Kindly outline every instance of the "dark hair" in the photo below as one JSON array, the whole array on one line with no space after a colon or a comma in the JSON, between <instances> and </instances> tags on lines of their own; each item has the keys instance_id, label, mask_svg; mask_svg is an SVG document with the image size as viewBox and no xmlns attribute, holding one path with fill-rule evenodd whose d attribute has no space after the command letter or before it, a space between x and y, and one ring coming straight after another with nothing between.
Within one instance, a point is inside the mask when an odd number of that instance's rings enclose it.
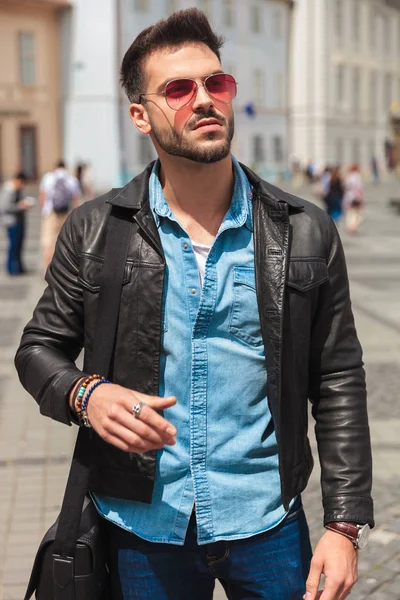
<instances>
[{"instance_id":1,"label":"dark hair","mask_svg":"<svg viewBox=\"0 0 400 600\"><path fill-rule=\"evenodd\" d=\"M205 14L196 8L191 8L186 10L177 11L170 16L143 30L136 38L127 51L123 59L120 72L120 82L129 100L136 103L140 103L140 95L144 90L145 79L143 65L145 60L150 54L159 49L169 47L178 47L186 43L202 43L209 47L221 61L220 51L225 40L213 31Z\"/></svg>"},{"instance_id":2,"label":"dark hair","mask_svg":"<svg viewBox=\"0 0 400 600\"><path fill-rule=\"evenodd\" d=\"M27 179L27 177L25 173L21 171L15 174L14 179L19 180L22 182L25 182Z\"/></svg>"},{"instance_id":3,"label":"dark hair","mask_svg":"<svg viewBox=\"0 0 400 600\"><path fill-rule=\"evenodd\" d=\"M65 164L64 160L59 160L56 165L56 168L66 168L66 164Z\"/></svg>"},{"instance_id":4,"label":"dark hair","mask_svg":"<svg viewBox=\"0 0 400 600\"><path fill-rule=\"evenodd\" d=\"M331 177L331 183L341 182L342 178L341 177L341 171L340 166L335 166L334 168L333 166Z\"/></svg>"}]
</instances>

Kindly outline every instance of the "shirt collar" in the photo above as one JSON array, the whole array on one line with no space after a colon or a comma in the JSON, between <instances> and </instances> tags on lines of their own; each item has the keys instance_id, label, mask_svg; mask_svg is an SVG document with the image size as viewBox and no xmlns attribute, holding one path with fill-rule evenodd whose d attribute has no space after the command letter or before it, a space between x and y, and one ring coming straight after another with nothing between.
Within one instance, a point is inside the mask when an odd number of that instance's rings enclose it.
<instances>
[{"instance_id":1,"label":"shirt collar","mask_svg":"<svg viewBox=\"0 0 400 600\"><path fill-rule=\"evenodd\" d=\"M244 225L250 230L252 230L252 187L245 173L234 156L231 155L235 176L235 181L231 204L220 228L226 229L230 227L240 227ZM160 217L168 218L172 220L176 221L164 195L159 178L160 161L158 159L154 164L150 177L149 184L149 197L150 205L157 227L160 227Z\"/></svg>"}]
</instances>

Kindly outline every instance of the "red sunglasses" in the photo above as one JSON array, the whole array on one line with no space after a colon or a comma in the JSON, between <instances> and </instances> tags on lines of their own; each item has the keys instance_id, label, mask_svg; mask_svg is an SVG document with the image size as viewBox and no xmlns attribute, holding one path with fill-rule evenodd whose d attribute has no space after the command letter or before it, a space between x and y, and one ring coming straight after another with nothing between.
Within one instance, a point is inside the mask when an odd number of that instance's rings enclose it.
<instances>
[{"instance_id":1,"label":"red sunglasses","mask_svg":"<svg viewBox=\"0 0 400 600\"><path fill-rule=\"evenodd\" d=\"M172 80L166 83L164 91L152 93L144 93L140 95L139 102L141 102L142 96L153 95L160 95L164 96L169 107L174 110L178 111L186 107L193 99L197 92L199 85L203 85L209 96L217 101L228 104L236 97L237 91L237 84L233 76L223 73L209 75L204 79L202 84L197 83L195 79L185 78Z\"/></svg>"}]
</instances>

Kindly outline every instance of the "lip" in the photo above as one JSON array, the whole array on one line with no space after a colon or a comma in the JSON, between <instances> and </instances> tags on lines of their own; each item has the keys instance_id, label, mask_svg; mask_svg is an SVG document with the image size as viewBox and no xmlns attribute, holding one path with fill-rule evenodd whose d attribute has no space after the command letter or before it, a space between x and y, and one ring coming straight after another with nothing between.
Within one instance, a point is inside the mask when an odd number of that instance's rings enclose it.
<instances>
[{"instance_id":1,"label":"lip","mask_svg":"<svg viewBox=\"0 0 400 600\"><path fill-rule=\"evenodd\" d=\"M206 128L209 130L214 130L220 127L223 127L221 123L215 119L204 119L198 123L194 129L195 130L202 128Z\"/></svg>"}]
</instances>

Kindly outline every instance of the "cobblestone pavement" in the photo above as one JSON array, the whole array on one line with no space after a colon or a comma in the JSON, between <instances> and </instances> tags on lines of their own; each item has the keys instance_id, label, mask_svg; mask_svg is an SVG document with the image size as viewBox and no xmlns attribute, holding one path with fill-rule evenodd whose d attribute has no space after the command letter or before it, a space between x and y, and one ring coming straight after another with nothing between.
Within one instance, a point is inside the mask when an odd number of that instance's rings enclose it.
<instances>
[{"instance_id":1,"label":"cobblestone pavement","mask_svg":"<svg viewBox=\"0 0 400 600\"><path fill-rule=\"evenodd\" d=\"M352 296L358 331L364 348L369 390L369 407L374 459L374 495L376 506L376 528L372 531L370 544L360 555L359 581L351 595L352 600L400 600L400 404L398 394L398 374L400 370L400 216L390 211L387 204L388 196L393 195L394 187L386 184L367 190L368 207L359 235L350 238L343 232L343 237L350 275ZM36 207L29 217L29 232L25 253L27 266L32 273L20 278L10 278L0 273L0 595L0 600L22 600L35 551L45 530L55 519L59 510L75 434L74 428L65 427L41 416L34 401L21 388L13 367L13 358L23 325L27 322L43 288L39 264L39 216ZM303 498L314 546L323 531L318 468L317 464ZM0 231L0 260L4 262L5 238ZM214 600L222 600L226 596L217 584ZM310 430L314 452L316 446Z\"/></svg>"}]
</instances>

